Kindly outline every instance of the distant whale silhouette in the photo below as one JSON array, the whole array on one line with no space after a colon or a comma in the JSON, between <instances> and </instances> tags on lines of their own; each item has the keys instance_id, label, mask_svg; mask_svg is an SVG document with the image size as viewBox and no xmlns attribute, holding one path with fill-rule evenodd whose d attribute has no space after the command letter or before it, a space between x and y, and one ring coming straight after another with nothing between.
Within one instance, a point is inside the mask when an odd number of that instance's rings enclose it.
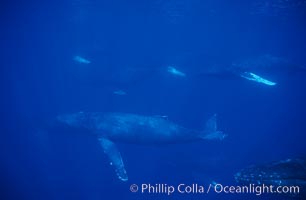
<instances>
[{"instance_id":1,"label":"distant whale silhouette","mask_svg":"<svg viewBox=\"0 0 306 200\"><path fill-rule=\"evenodd\" d=\"M76 128L81 128L86 129L97 136L104 151L106 153L115 169L118 178L123 181L127 181L128 177L119 151L114 143L119 142L157 145L164 144L179 143L183 143L201 140L210 140L217 139L222 140L226 135L217 130L216 115L213 115L206 123L206 128L202 131L191 130L183 127L168 120L164 117L152 116L144 116L135 114L123 113L117 113L79 112L77 113L60 115L56 118L61 122L69 126Z\"/></svg>"},{"instance_id":2,"label":"distant whale silhouette","mask_svg":"<svg viewBox=\"0 0 306 200\"><path fill-rule=\"evenodd\" d=\"M281 74L291 75L292 73L306 72L306 67L302 65L293 64L286 59L274 56L267 54L264 55L260 56L254 58L242 60L237 62L233 62L233 63L226 67L222 67L216 66L208 67L202 70L199 74L202 76L211 76L220 77L227 78L225 77L242 78L251 81L270 86L274 86L278 83L271 79L266 77L269 77Z\"/></svg>"}]
</instances>

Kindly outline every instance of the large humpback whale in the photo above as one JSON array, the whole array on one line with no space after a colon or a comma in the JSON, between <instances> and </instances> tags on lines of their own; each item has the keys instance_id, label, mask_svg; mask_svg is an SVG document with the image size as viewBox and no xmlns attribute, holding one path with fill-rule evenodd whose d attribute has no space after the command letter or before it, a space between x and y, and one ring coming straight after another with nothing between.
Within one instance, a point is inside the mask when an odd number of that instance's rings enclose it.
<instances>
[{"instance_id":1,"label":"large humpback whale","mask_svg":"<svg viewBox=\"0 0 306 200\"><path fill-rule=\"evenodd\" d=\"M119 179L126 182L128 178L120 153L115 144L115 143L120 142L128 143L149 144L155 145L177 143L183 143L201 140L212 140L217 139L222 140L226 135L217 130L216 115L213 115L206 123L206 128L202 131L198 131L185 128L168 120L164 117L154 116L144 116L135 114L123 113L117 113L79 112L77 113L60 115L56 118L61 122L69 126L76 128L82 128L87 130L93 134L96 135L105 153L110 160L114 168Z\"/></svg>"},{"instance_id":2,"label":"large humpback whale","mask_svg":"<svg viewBox=\"0 0 306 200\"><path fill-rule=\"evenodd\" d=\"M264 184L267 185L271 185L275 187L281 186L285 187L296 186L293 188L291 187L291 192L287 192L277 193L280 195L284 195L291 199L306 199L306 191L304 190L306 185L306 161L305 156L301 158L297 158L289 159L274 161L262 164L249 166L241 170L235 174L235 180L241 185L247 185L251 184L260 185Z\"/></svg>"}]
</instances>

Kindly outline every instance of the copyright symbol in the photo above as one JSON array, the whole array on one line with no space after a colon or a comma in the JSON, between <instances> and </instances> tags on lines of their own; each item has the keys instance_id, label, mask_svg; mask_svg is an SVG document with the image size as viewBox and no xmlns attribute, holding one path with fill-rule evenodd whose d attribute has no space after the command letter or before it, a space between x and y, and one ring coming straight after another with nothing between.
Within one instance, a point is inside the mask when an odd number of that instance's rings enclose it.
<instances>
[{"instance_id":1,"label":"copyright symbol","mask_svg":"<svg viewBox=\"0 0 306 200\"><path fill-rule=\"evenodd\" d=\"M136 184L132 184L130 187L130 191L134 193L138 191L138 186Z\"/></svg>"}]
</instances>

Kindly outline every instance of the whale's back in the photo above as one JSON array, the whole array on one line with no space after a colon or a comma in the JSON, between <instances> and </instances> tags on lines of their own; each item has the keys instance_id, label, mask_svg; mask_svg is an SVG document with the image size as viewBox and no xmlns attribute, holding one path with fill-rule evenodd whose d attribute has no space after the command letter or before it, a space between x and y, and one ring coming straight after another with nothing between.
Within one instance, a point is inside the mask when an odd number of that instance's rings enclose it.
<instances>
[{"instance_id":1,"label":"whale's back","mask_svg":"<svg viewBox=\"0 0 306 200\"><path fill-rule=\"evenodd\" d=\"M165 142L171 143L174 139L179 140L186 131L184 128L168 120L163 117L153 116L145 116L133 114L125 113L108 113L106 114L100 115L101 117L96 118L96 130L98 134L108 138L114 141L130 142L135 143L158 143ZM185 135L183 139L186 139Z\"/></svg>"}]
</instances>

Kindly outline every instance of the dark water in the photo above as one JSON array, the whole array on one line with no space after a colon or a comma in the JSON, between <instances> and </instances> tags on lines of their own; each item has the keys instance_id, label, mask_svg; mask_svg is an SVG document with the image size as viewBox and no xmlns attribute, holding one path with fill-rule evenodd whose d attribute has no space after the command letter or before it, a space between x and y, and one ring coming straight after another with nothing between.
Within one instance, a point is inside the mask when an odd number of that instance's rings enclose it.
<instances>
[{"instance_id":1,"label":"dark water","mask_svg":"<svg viewBox=\"0 0 306 200\"><path fill-rule=\"evenodd\" d=\"M235 186L234 174L245 166L305 155L306 75L304 70L306 53L306 2L301 0L240 1L162 0L99 1L95 0L68 0L62 1L1 1L0 11L1 61L1 128L0 141L1 199L57 199L246 199L259 198L255 195L227 194L177 194L171 195L130 193L130 184L161 183L170 185L198 183L206 186L213 181ZM146 115L166 115L170 120L190 129L202 130L205 122L213 113L217 113L219 128L229 135L222 141L204 141L191 144L180 144L164 146L118 144L129 175L129 181L123 183L117 179L114 172L95 137L57 125L55 118L59 114L79 111L124 112ZM269 86L235 76L209 74L212 68L223 72L236 63L252 67L276 65L273 69L261 68L264 77L278 83L274 86ZM187 76L177 76L166 71L168 66L174 66ZM86 59L91 63L81 63L74 60L75 55ZM271 63L261 58L266 56L276 62ZM268 199L279 199L283 196L273 196Z\"/></svg>"}]
</instances>

